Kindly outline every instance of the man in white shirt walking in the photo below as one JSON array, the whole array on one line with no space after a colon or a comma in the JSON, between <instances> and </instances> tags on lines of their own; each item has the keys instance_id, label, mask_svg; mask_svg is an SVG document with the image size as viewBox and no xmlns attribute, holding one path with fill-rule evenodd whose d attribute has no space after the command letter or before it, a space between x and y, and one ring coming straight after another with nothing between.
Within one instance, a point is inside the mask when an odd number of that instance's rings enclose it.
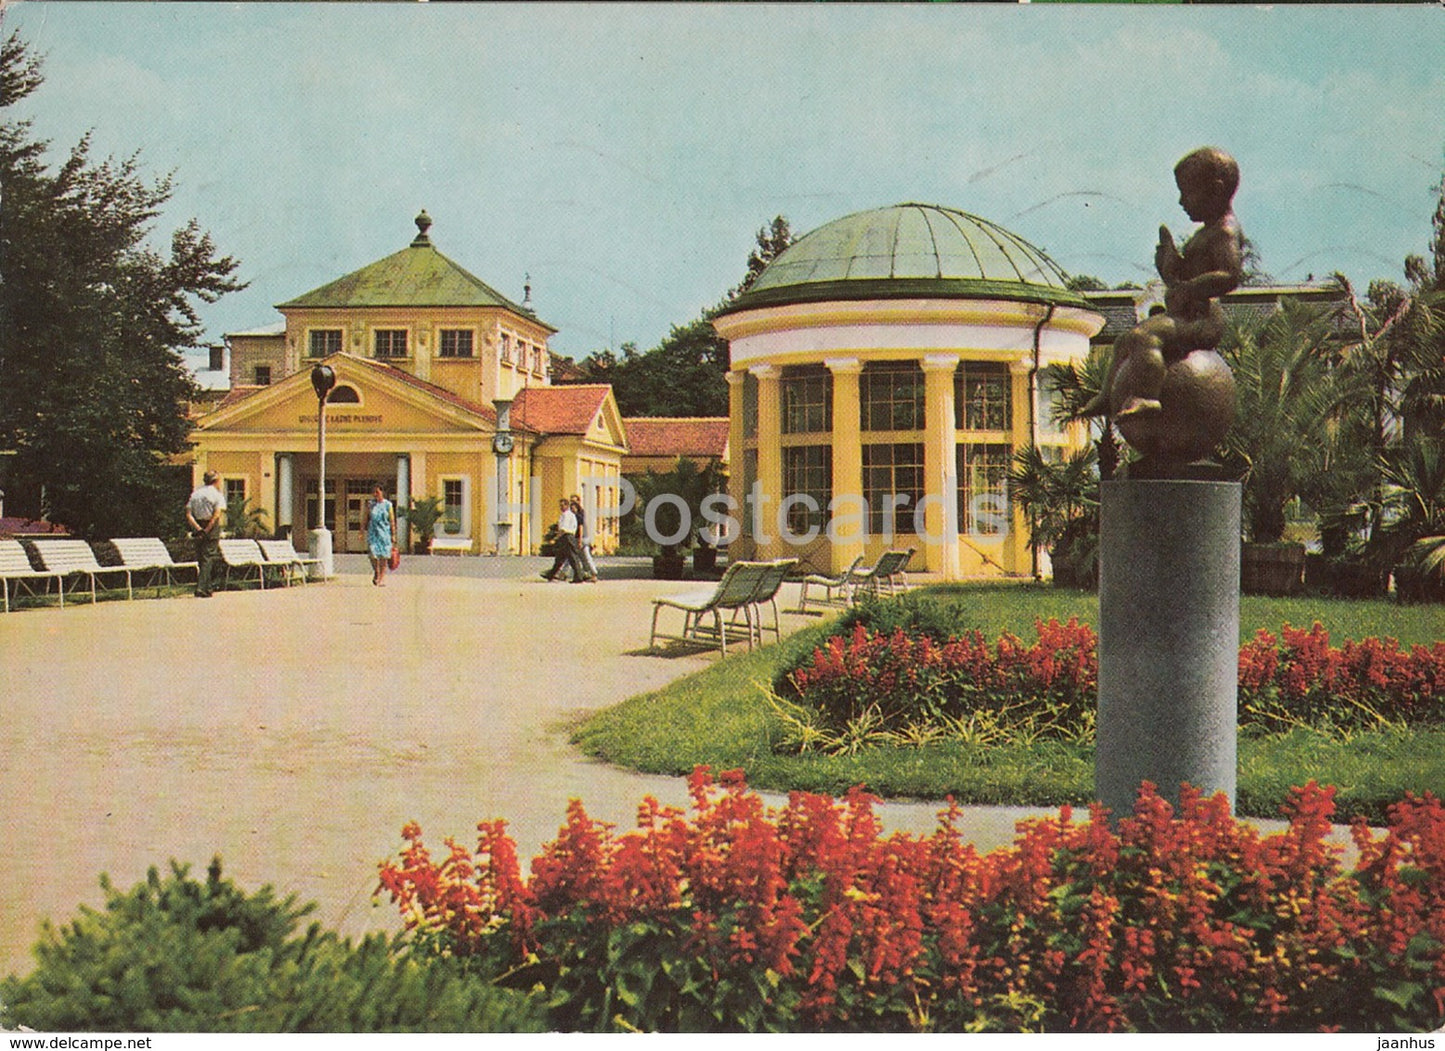
<instances>
[{"instance_id":1,"label":"man in white shirt walking","mask_svg":"<svg viewBox=\"0 0 1445 1051\"><path fill-rule=\"evenodd\" d=\"M572 573L572 583L584 583L584 573L577 555L576 536L578 528L578 523L569 501L565 498L559 501L559 518L557 524L557 553L551 570L542 573L542 577L549 582L554 580L565 562L570 565Z\"/></svg>"}]
</instances>

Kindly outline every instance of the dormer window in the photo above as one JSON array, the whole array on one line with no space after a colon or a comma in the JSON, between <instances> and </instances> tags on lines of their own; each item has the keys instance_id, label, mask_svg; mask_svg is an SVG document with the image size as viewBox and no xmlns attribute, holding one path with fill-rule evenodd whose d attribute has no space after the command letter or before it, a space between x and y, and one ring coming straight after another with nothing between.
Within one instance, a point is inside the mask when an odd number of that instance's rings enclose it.
<instances>
[{"instance_id":1,"label":"dormer window","mask_svg":"<svg viewBox=\"0 0 1445 1051\"><path fill-rule=\"evenodd\" d=\"M272 380L272 373L270 365L256 365L254 368L254 381L256 386L266 386L271 384Z\"/></svg>"}]
</instances>

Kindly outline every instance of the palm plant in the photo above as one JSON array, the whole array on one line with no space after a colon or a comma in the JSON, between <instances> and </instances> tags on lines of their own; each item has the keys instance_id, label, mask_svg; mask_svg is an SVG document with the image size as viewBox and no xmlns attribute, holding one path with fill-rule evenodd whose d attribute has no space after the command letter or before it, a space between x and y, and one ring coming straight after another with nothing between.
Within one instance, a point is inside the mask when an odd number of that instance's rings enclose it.
<instances>
[{"instance_id":1,"label":"palm plant","mask_svg":"<svg viewBox=\"0 0 1445 1051\"><path fill-rule=\"evenodd\" d=\"M1057 580L1090 581L1097 556L1099 481L1096 450L1090 445L1060 462L1050 462L1038 446L1029 446L1017 452L1009 474L1009 491L1028 519L1033 544L1048 549Z\"/></svg>"},{"instance_id":2,"label":"palm plant","mask_svg":"<svg viewBox=\"0 0 1445 1051\"><path fill-rule=\"evenodd\" d=\"M226 511L225 532L230 536L244 538L267 537L270 532L267 522L267 512L243 496L234 496L228 503Z\"/></svg>"},{"instance_id":3,"label":"palm plant","mask_svg":"<svg viewBox=\"0 0 1445 1051\"><path fill-rule=\"evenodd\" d=\"M1294 498L1319 490L1322 479L1348 459L1349 409L1359 390L1359 382L1335 367L1339 348L1328 312L1309 306L1288 302L1277 311L1263 317L1232 325L1219 349L1233 370L1236 384L1236 417L1225 441L1228 458L1244 466L1244 525L1249 538L1258 543L1276 543L1284 537L1287 507Z\"/></svg>"},{"instance_id":4,"label":"palm plant","mask_svg":"<svg viewBox=\"0 0 1445 1051\"><path fill-rule=\"evenodd\" d=\"M1112 479L1120 459L1119 438L1107 416L1085 417L1084 410L1103 390L1107 380L1111 363L1111 354L1094 347L1082 363L1052 363L1045 370L1048 383L1056 393L1052 413L1055 422L1063 424L1083 420L1100 429L1095 443L1099 475L1105 480Z\"/></svg>"},{"instance_id":5,"label":"palm plant","mask_svg":"<svg viewBox=\"0 0 1445 1051\"><path fill-rule=\"evenodd\" d=\"M1389 450L1380 463L1381 489L1380 525L1372 538L1372 546L1382 564L1397 568L1397 584L1403 590L1418 589L1431 581L1445 581L1445 440L1432 437L1419 437L1403 442Z\"/></svg>"},{"instance_id":6,"label":"palm plant","mask_svg":"<svg viewBox=\"0 0 1445 1051\"><path fill-rule=\"evenodd\" d=\"M437 524L445 517L442 498L430 496L414 499L397 513L401 517L407 519L413 534L412 538L413 550L417 552L426 552L434 535Z\"/></svg>"}]
</instances>

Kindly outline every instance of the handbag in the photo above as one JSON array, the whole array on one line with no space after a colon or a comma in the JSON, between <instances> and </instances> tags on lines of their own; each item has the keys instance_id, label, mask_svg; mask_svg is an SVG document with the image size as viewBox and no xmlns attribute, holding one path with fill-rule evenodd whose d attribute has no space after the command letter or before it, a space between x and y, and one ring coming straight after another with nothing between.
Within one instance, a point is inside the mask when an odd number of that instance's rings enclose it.
<instances>
[{"instance_id":1,"label":"handbag","mask_svg":"<svg viewBox=\"0 0 1445 1051\"><path fill-rule=\"evenodd\" d=\"M389 566L391 570L395 570L399 567L400 561L400 555L399 548L393 543L389 561Z\"/></svg>"}]
</instances>

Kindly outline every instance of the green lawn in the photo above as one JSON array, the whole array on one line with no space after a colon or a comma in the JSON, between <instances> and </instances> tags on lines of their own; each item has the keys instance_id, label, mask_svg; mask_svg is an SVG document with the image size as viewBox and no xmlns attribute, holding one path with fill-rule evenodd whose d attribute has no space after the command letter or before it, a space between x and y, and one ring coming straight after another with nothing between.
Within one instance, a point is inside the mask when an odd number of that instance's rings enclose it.
<instances>
[{"instance_id":1,"label":"green lawn","mask_svg":"<svg viewBox=\"0 0 1445 1051\"><path fill-rule=\"evenodd\" d=\"M885 797L940 799L950 794L963 803L1042 805L1088 802L1093 790L1093 749L1088 746L1047 742L1031 745L974 747L954 740L917 748L875 747L847 756L775 755L772 745L780 730L766 695L777 669L812 650L830 631L827 623L805 628L775 645L721 659L703 671L592 716L575 731L574 740L591 756L652 773L685 774L698 764L744 769L753 787L839 793L858 783ZM1312 733L1241 740L1238 810L1252 816L1275 816L1290 787L1312 779L1337 785L1341 814L1360 813L1375 821L1407 790L1445 793L1445 731L1417 731L1406 734L1360 733L1343 740ZM1406 645L1432 642L1444 635L1445 615L1439 606L1401 606L1384 601L1244 597L1241 601L1241 642L1263 627L1277 633L1283 622L1305 627L1320 620L1335 643L1374 635L1393 637ZM975 625L990 639L1007 630L1030 639L1035 619L1078 617L1084 623L1097 624L1097 595L1033 585L994 585L948 585L927 589L926 598L962 608L964 623Z\"/></svg>"}]
</instances>

